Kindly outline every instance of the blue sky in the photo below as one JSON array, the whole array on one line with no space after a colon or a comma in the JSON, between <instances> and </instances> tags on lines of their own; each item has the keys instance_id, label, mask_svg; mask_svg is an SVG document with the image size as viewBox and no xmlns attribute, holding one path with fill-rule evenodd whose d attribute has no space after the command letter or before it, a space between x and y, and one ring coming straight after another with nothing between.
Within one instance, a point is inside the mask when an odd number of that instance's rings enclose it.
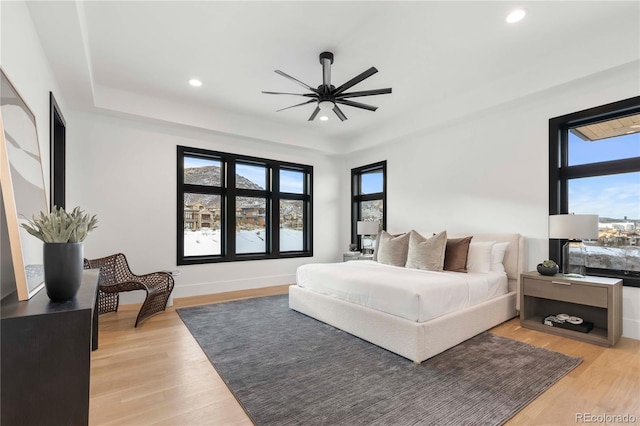
<instances>
[{"instance_id":1,"label":"blue sky","mask_svg":"<svg viewBox=\"0 0 640 426\"><path fill-rule=\"evenodd\" d=\"M640 219L640 172L616 175L577 179L572 179L569 183L569 212L580 214L597 214L602 217L608 217L622 219L625 215L629 219ZM640 133L590 142L586 142L569 132L569 165L573 165L636 157L640 157Z\"/></svg>"},{"instance_id":2,"label":"blue sky","mask_svg":"<svg viewBox=\"0 0 640 426\"><path fill-rule=\"evenodd\" d=\"M190 168L210 166L220 166L220 162L215 160L211 160L189 157L184 156L184 168Z\"/></svg>"},{"instance_id":3,"label":"blue sky","mask_svg":"<svg viewBox=\"0 0 640 426\"><path fill-rule=\"evenodd\" d=\"M369 173L362 174L361 188L362 194L368 194L382 192L383 188L382 172L380 170L379 172Z\"/></svg>"}]
</instances>

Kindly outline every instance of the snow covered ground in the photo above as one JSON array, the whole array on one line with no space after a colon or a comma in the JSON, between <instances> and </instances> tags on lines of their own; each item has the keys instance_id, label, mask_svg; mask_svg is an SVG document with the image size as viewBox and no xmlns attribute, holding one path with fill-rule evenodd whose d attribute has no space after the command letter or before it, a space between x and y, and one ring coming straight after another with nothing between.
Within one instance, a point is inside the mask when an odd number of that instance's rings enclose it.
<instances>
[{"instance_id":1,"label":"snow covered ground","mask_svg":"<svg viewBox=\"0 0 640 426\"><path fill-rule=\"evenodd\" d=\"M184 230L184 256L213 255L219 255L221 252L221 245L220 230L212 230L205 229L198 231L194 231Z\"/></svg>"},{"instance_id":2,"label":"snow covered ground","mask_svg":"<svg viewBox=\"0 0 640 426\"><path fill-rule=\"evenodd\" d=\"M220 230L212 230L204 229L199 231L184 231L184 256L213 255L219 255L221 252L221 241ZM265 252L265 229L251 230L253 231L243 230L236 232L236 245L237 253L261 253ZM299 251L303 249L303 232L299 230L287 229L280 229L280 243L281 251Z\"/></svg>"},{"instance_id":3,"label":"snow covered ground","mask_svg":"<svg viewBox=\"0 0 640 426\"><path fill-rule=\"evenodd\" d=\"M632 271L640 271L640 247L633 246L621 247L610 247L591 245L585 244L587 258L586 263L587 267L621 270Z\"/></svg>"}]
</instances>

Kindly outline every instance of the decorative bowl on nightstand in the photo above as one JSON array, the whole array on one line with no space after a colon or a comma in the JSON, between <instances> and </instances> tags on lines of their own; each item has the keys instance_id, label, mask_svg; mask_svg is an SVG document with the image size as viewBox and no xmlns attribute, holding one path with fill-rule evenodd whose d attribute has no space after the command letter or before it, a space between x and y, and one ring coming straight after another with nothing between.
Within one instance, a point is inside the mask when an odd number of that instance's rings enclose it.
<instances>
[{"instance_id":1,"label":"decorative bowl on nightstand","mask_svg":"<svg viewBox=\"0 0 640 426\"><path fill-rule=\"evenodd\" d=\"M541 275L550 276L556 275L559 271L559 267L558 266L555 262L547 260L537 265L537 270Z\"/></svg>"}]
</instances>

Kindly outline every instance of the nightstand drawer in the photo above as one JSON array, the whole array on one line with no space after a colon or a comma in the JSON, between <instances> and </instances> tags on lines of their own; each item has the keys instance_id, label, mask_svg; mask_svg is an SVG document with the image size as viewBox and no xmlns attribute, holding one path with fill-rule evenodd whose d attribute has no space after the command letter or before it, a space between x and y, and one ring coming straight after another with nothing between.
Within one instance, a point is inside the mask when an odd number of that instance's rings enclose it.
<instances>
[{"instance_id":1,"label":"nightstand drawer","mask_svg":"<svg viewBox=\"0 0 640 426\"><path fill-rule=\"evenodd\" d=\"M538 280L525 277L523 284L524 295L581 304L586 305L607 308L607 288L585 285L560 278L549 281Z\"/></svg>"}]
</instances>

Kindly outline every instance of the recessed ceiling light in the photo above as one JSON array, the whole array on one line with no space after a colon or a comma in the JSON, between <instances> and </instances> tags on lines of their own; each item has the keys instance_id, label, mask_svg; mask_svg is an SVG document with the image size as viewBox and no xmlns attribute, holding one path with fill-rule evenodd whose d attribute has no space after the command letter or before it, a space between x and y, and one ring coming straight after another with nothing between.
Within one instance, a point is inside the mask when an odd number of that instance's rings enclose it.
<instances>
[{"instance_id":1,"label":"recessed ceiling light","mask_svg":"<svg viewBox=\"0 0 640 426\"><path fill-rule=\"evenodd\" d=\"M520 21L525 17L527 13L525 9L517 9L509 13L509 14L506 18L506 22L509 23L515 23Z\"/></svg>"},{"instance_id":2,"label":"recessed ceiling light","mask_svg":"<svg viewBox=\"0 0 640 426\"><path fill-rule=\"evenodd\" d=\"M326 121L330 118L328 116L322 115L324 116L320 116L319 119L322 121Z\"/></svg>"},{"instance_id":3,"label":"recessed ceiling light","mask_svg":"<svg viewBox=\"0 0 640 426\"><path fill-rule=\"evenodd\" d=\"M202 82L200 80L196 79L190 79L189 82L189 84L195 87L199 87L202 86Z\"/></svg>"}]
</instances>

